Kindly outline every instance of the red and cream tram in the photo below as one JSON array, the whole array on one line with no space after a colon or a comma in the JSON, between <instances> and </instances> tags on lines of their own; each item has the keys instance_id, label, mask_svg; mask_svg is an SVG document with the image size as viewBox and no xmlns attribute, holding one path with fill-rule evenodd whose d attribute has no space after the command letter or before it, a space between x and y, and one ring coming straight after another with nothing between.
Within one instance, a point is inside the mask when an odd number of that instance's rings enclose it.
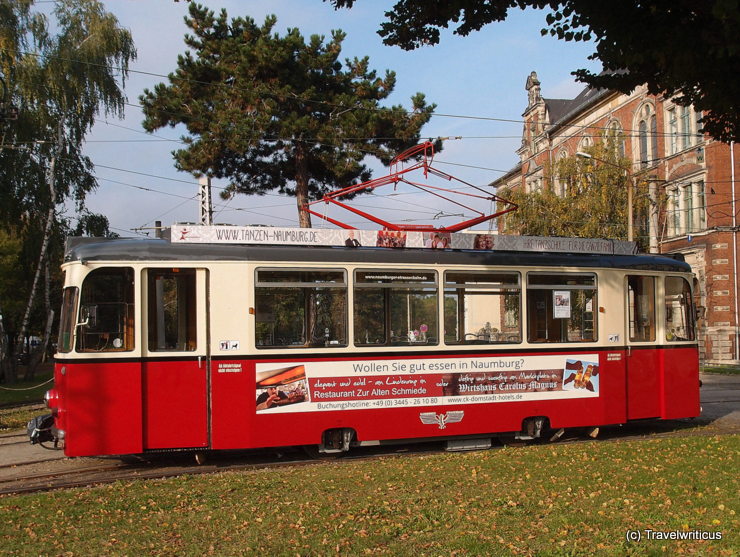
<instances>
[{"instance_id":1,"label":"red and cream tram","mask_svg":"<svg viewBox=\"0 0 740 557\"><path fill-rule=\"evenodd\" d=\"M556 429L626 423L631 420L695 417L699 414L698 354L690 268L686 263L666 256L571 252L567 243L564 253L492 248L478 237L471 249L386 248L388 232L378 232L374 247L282 245L224 245L183 241L115 239L78 239L69 243L64 264L65 280L54 388L46 396L54 417L53 435L63 440L67 456L141 453L171 449L212 450L308 445L325 452L343 452L353 446L445 437L457 448L506 432L533 439L546 428ZM315 232L298 231L281 239L315 241ZM251 229L250 238L269 235L270 229ZM179 230L178 240L195 237Z\"/></svg>"}]
</instances>

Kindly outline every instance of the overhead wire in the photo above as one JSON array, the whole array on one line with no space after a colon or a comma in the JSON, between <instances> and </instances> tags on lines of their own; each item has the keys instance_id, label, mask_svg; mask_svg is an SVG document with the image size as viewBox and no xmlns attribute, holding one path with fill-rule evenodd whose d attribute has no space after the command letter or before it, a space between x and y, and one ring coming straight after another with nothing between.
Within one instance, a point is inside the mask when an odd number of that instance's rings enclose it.
<instances>
[{"instance_id":1,"label":"overhead wire","mask_svg":"<svg viewBox=\"0 0 740 557\"><path fill-rule=\"evenodd\" d=\"M525 120L472 115L467 115L432 112L430 116L437 116L441 117L523 124ZM209 86L225 86L225 83L205 82L176 76L138 70L126 69L130 73L146 75L174 80L182 80ZM302 97L292 93L293 98L306 103L322 104L332 107L353 110L370 110L370 107L353 106L349 107L343 104L331 103L327 101ZM166 180L185 183L193 186L193 182L108 166L97 164L101 168L105 168ZM504 170L472 165L442 161L436 163L503 173L509 172ZM584 129L603 130L609 130L609 126L597 126L590 124L583 124L570 126ZM520 136L470 136L465 139L517 138ZM86 61L76 61L91 65L105 67L123 72L123 68L105 64L97 64ZM310 141L315 139L307 138L262 138L267 141L292 140ZM670 136L698 135L696 134L656 133L650 132L651 136ZM138 133L149 133L104 121L108 125L125 129ZM174 139L161 137L156 141L183 143L182 139ZM134 142L134 140L88 140L92 142ZM344 141L365 141L372 138L343 138ZM50 56L26 51L25 54L48 58L56 58ZM125 105L143 109L142 105L126 103ZM382 106L371 110L383 110ZM70 60L69 58L55 57L65 60ZM148 188L139 188L146 192ZM407 115L413 111L405 111ZM272 92L276 96L280 94ZM414 195L414 192L407 195ZM600 137L600 135L590 137Z\"/></svg>"},{"instance_id":2,"label":"overhead wire","mask_svg":"<svg viewBox=\"0 0 740 557\"><path fill-rule=\"evenodd\" d=\"M121 67L110 64L103 64L82 60L27 51L22 51L21 54L42 58L55 59L109 69L123 73L138 74L166 79L173 81L182 81L205 86L227 88L231 90L235 89L232 85L220 82L206 81L183 77L172 74L167 75L160 73ZM324 105L334 108L346 110L382 111L389 107L368 107L355 105L351 106L331 102L321 99L306 98L294 93L286 93L290 97L306 103ZM431 116L469 120L492 121L505 123L524 124L528 122L524 120L489 116L454 114L437 112L432 112ZM609 126L596 126L588 124L569 124L569 126L574 127L608 130ZM261 87L268 90L271 95L280 99L286 96L285 92L270 91L266 84L261 83ZM142 109L143 106L126 102L125 105ZM405 115L418 114L414 111L404 110ZM177 115L185 113L177 113L162 110L161 112ZM653 135L671 135L667 133L657 132ZM678 134L679 138L684 135L696 136L697 134L684 134ZM627 129L621 131L639 132L639 130ZM7 50L0 47L0 51ZM238 87L236 89L247 89Z\"/></svg>"}]
</instances>

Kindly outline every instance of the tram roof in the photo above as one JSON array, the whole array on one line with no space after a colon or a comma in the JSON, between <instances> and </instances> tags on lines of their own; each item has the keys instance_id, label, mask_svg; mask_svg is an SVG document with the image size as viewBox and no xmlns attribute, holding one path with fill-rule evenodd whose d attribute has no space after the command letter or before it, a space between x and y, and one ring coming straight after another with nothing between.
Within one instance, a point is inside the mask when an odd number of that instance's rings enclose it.
<instances>
[{"instance_id":1,"label":"tram roof","mask_svg":"<svg viewBox=\"0 0 740 557\"><path fill-rule=\"evenodd\" d=\"M72 237L67 240L65 262L142 262L146 261L165 262L253 261L261 262L354 263L384 263L396 265L412 264L441 265L476 265L518 267L547 266L558 267L615 268L654 271L691 272L690 266L682 260L664 255L645 254L619 255L484 250L356 247L282 246L247 245L180 244L158 239L118 238L88 238Z\"/></svg>"}]
</instances>

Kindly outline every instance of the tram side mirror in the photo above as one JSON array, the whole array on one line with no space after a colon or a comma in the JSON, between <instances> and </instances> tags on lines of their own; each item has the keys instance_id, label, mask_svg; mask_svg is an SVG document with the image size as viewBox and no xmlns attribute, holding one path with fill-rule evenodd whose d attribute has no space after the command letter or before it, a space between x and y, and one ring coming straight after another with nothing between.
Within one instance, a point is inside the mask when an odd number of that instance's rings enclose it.
<instances>
[{"instance_id":1,"label":"tram side mirror","mask_svg":"<svg viewBox=\"0 0 740 557\"><path fill-rule=\"evenodd\" d=\"M82 306L80 313L81 321L77 323L76 327L84 326L93 328L96 326L97 318L97 305L88 305L86 306Z\"/></svg>"},{"instance_id":2,"label":"tram side mirror","mask_svg":"<svg viewBox=\"0 0 740 557\"><path fill-rule=\"evenodd\" d=\"M704 319L706 314L706 307L704 306L697 306L696 309L696 318L697 320L702 319Z\"/></svg>"}]
</instances>

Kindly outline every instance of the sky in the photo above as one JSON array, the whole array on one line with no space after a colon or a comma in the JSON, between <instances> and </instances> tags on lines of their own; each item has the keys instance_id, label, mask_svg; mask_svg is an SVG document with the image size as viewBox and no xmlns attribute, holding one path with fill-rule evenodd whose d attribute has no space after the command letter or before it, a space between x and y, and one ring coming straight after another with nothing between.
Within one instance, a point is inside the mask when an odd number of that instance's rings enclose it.
<instances>
[{"instance_id":1,"label":"sky","mask_svg":"<svg viewBox=\"0 0 740 557\"><path fill-rule=\"evenodd\" d=\"M486 186L519 162L515 151L521 145L522 114L528 102L524 84L531 71L536 71L546 98L574 98L584 87L569 74L580 67L598 71L598 64L587 59L594 45L561 41L539 34L546 21L544 12L513 10L506 22L489 25L465 38L445 32L439 45L410 51L383 45L377 30L393 0L359 0L351 10L336 10L321 0L212 0L203 3L217 12L224 8L230 17L249 16L261 24L267 14L277 15L276 31L283 35L287 28L298 27L305 38L315 33L329 37L333 28L347 32L341 59L370 56L370 67L381 73L388 69L396 71L397 85L387 104L410 107L410 96L423 91L429 103L437 103L436 114L422 130L422 138L460 137L445 141L443 151L435 156L433 166L462 180L490 191ZM145 89L166 81L166 75L175 70L178 54L184 52L186 2L169 0L104 0L104 5L132 34L138 53L124 88L128 101L124 120L101 118L88 138L85 150L95 165L99 188L88 196L86 207L109 217L111 230L122 236L152 235L154 223L195 222L199 221L198 182L192 175L175 170L172 153L186 131L181 127L160 129L151 135L143 131L139 97ZM472 198L458 198L466 207L461 207L415 190L385 186L370 196L356 198L352 205L397 223L448 225L476 216L467 207L486 213L491 211L490 201ZM242 225L298 226L295 199L273 193L262 196L239 195L225 202L218 195L227 182L213 180L214 223ZM377 229L376 225L340 210L331 209L330 215L360 229ZM376 178L388 172L381 164L370 160ZM333 226L314 216L313 227ZM488 229L488 223L475 228Z\"/></svg>"}]
</instances>

